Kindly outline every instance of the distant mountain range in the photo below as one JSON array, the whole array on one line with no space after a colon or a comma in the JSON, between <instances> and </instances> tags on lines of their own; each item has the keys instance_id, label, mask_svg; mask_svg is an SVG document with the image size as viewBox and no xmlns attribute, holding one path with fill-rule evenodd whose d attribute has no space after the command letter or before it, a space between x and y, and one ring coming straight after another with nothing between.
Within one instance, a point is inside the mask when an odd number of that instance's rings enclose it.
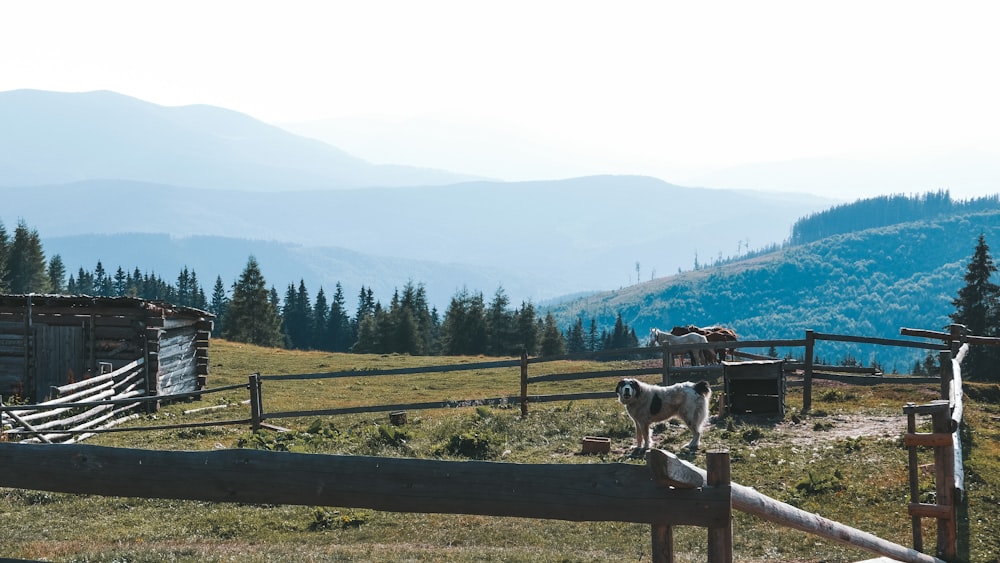
<instances>
[{"instance_id":1,"label":"distant mountain range","mask_svg":"<svg viewBox=\"0 0 1000 563\"><path fill-rule=\"evenodd\" d=\"M58 184L98 179L128 180L189 187L249 191L282 191L374 186L440 185L470 180L475 177L406 166L374 165L322 142L299 136L235 111L204 105L165 107L108 91L65 93L30 90L0 91L0 186L28 186Z\"/></svg>"},{"instance_id":2,"label":"distant mountain range","mask_svg":"<svg viewBox=\"0 0 1000 563\"><path fill-rule=\"evenodd\" d=\"M71 94L23 90L0 93L0 218L10 231L20 219L39 232L47 255L60 254L70 274L80 267L91 270L99 259L106 270L140 268L170 280L185 266L195 269L202 284L209 286L219 274L227 285L237 277L253 252L268 283L280 288L303 279L311 293L340 281L347 295L355 295L361 284L374 288L378 299L388 301L392 290L412 281L425 284L432 303L443 309L451 295L464 288L490 295L502 285L514 303L626 286L786 240L795 219L830 206L830 200L787 193L691 189L640 176L598 176L552 181L506 183L478 180L444 171L371 164L324 143L302 137L229 110L207 106L164 107L110 92Z\"/></svg>"}]
</instances>

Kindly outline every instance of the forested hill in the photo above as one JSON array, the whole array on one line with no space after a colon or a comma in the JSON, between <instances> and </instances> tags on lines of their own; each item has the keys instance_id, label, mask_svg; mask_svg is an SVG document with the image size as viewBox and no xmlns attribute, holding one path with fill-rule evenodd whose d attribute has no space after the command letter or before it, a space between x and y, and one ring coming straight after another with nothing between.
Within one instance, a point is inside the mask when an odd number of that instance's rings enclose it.
<instances>
[{"instance_id":1,"label":"forested hill","mask_svg":"<svg viewBox=\"0 0 1000 563\"><path fill-rule=\"evenodd\" d=\"M908 222L929 220L950 215L992 210L1000 207L1000 196L995 195L967 200L953 200L948 191L943 190L916 196L895 195L875 197L833 207L829 209L811 214L793 224L790 244L803 244L816 241L829 236Z\"/></svg>"},{"instance_id":2,"label":"forested hill","mask_svg":"<svg viewBox=\"0 0 1000 563\"><path fill-rule=\"evenodd\" d=\"M941 329L955 310L951 302L957 295L980 233L984 234L987 244L1000 245L1000 208L989 211L948 215L926 220L836 235L806 244L791 246L753 259L697 270L632 286L618 291L601 293L550 307L560 326L570 326L578 319L595 319L600 326L611 326L617 313L642 336L652 327L666 328L686 324L706 325L721 324L733 327L743 339L801 338L807 328L823 332L894 338L902 327ZM815 351L822 359L837 361L849 355L868 366L875 360L888 371L908 371L921 354L917 352L885 347L866 349L848 344L838 348L826 343Z\"/></svg>"}]
</instances>

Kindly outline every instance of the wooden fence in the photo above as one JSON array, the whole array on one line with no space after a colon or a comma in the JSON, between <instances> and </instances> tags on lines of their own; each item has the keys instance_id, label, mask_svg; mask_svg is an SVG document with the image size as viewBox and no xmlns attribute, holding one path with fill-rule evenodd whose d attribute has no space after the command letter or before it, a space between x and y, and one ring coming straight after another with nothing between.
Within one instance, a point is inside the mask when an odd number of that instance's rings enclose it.
<instances>
[{"instance_id":1,"label":"wooden fence","mask_svg":"<svg viewBox=\"0 0 1000 563\"><path fill-rule=\"evenodd\" d=\"M134 412L142 403L128 400L145 394L145 380L144 359L139 359L119 368L82 381L51 388L53 399L31 406L21 411L4 409L2 413L2 424L8 439L46 443L79 441L93 435L95 431L110 428L140 416ZM106 400L111 402L87 406L83 403ZM64 432L59 429L67 429L71 432ZM4 406L0 400L0 407Z\"/></svg>"},{"instance_id":2,"label":"wooden fence","mask_svg":"<svg viewBox=\"0 0 1000 563\"><path fill-rule=\"evenodd\" d=\"M249 389L250 419L132 428L74 428L59 430L61 434L75 435L114 431L145 430L229 424L250 424L255 431L265 425L264 420L311 416L324 416L366 412L380 412L520 403L522 415L526 415L529 403L608 398L614 397L614 391L549 395L529 395L529 384L545 382L660 374L665 383L681 378L687 379L694 375L720 375L722 366L676 366L672 360L679 350L664 346L605 351L594 353L530 359L525 354L518 360L505 360L433 367L280 375L251 374L247 385L236 385L173 396L82 402L67 402L53 404L24 406L0 406L5 423L12 421L22 427L7 431L12 436L33 435L44 441L43 429L29 424L28 416L36 416L35 411L23 417L15 413L21 410L66 410L74 408L105 406L149 400L168 400L239 388ZM788 526L859 547L901 561L939 561L919 552L922 547L919 524L920 517L936 517L939 523L938 554L953 560L955 552L956 504L953 499L961 496L962 476L960 445L957 432L962 417L960 361L967 350L967 345L954 360L951 355L953 348L958 350L962 340L970 341L974 338L958 334L954 328L948 333L901 328L904 335L941 339L944 344L933 344L917 341L823 334L807 331L805 339L709 343L686 348L729 349L744 357L763 358L742 351L748 348L805 347L805 354L803 362L786 361L786 369L802 371L804 390L804 411L809 409L812 379L830 378L861 384L884 383L927 383L940 381L945 407L938 409L947 413L949 435L947 448L937 458L939 500L933 507L919 503L918 497L914 496L909 508L914 524L914 551L901 546L885 547L884 541L867 534L798 510L735 484L731 486L733 507ZM521 374L520 394L506 397L483 398L460 401L441 401L387 405L376 405L320 410L269 413L264 410L262 386L263 381L279 381L376 376L398 376L410 374L490 369L518 366ZM836 341L940 350L942 371L940 378L893 377L882 375L842 375L851 372L859 373L870 372L870 368L862 369L814 365L813 360L816 342ZM554 361L621 358L662 357L661 365L633 368L528 376L529 365ZM720 534L718 524L702 521L685 512L680 522L661 515L652 520L653 508L643 517L653 525L653 547L656 560L669 561L670 525L703 525L711 529L710 536ZM202 500L227 500L241 502L278 502L296 504L295 500L262 500L258 497L246 498L247 490L251 483L235 482L221 498L219 491L197 493ZM392 510L430 512L426 503L419 503L419 510L394 500L388 505L372 506L377 501L360 501L349 495L330 504ZM491 515L551 518L564 518L552 507L544 508L498 510ZM945 440L939 437L928 438L915 434L915 421L910 422L907 434L911 451L923 446L942 447ZM537 477L533 470L520 477L505 477L514 479L524 499L544 498L531 487ZM474 475L475 482L491 484L483 488L495 495L497 474ZM457 503L455 507L441 506L462 513L469 513L470 496L466 494L449 502ZM604 478L597 475L563 475L559 481L577 479L592 485ZM732 561L730 542L728 560L720 547L710 548L710 561ZM704 498L697 500L670 492L671 502L710 502ZM569 500L553 506L569 506L576 519L586 512ZM457 468L445 469L441 466L430 470L430 476L453 475ZM236 471L224 455L220 453L217 463L231 468L222 471ZM912 417L932 410L908 407L906 413ZM153 463L171 464L191 462L182 457ZM426 460L399 460L404 463L411 462L426 470ZM629 511L635 510L635 493L628 493ZM96 493L135 496L127 487L116 493ZM275 481L294 482L285 472L289 466L278 472L286 477ZM650 498L664 500L664 491L659 491ZM383 458L375 458L387 466L397 463ZM1000 340L992 339L974 344L998 344ZM544 468L543 473L567 466L558 465ZM914 482L914 464L911 460L911 490ZM136 454L144 456L167 455L162 452ZM352 482L351 478L340 475L341 482ZM311 495L309 505L321 502ZM275 483L269 482L268 486L253 489L269 489ZM728 466L727 462L724 481L728 482ZM242 451L239 456L258 455ZM401 474L416 470L408 466ZM948 495L958 486L958 495ZM676 490L678 483L671 481L670 486ZM365 497L372 493L366 484ZM385 499L399 493L387 492ZM934 434L940 434L936 421ZM7 484L11 486L33 487L27 485ZM448 478L449 486L454 486L454 481ZM602 516L601 520L619 518ZM559 469L554 472L576 471ZM190 453L194 456L211 454ZM184 496L168 498L196 498ZM690 486L703 487L704 483ZM710 482L720 482L718 477ZM362 460L353 460L362 465Z\"/></svg>"},{"instance_id":3,"label":"wooden fence","mask_svg":"<svg viewBox=\"0 0 1000 563\"><path fill-rule=\"evenodd\" d=\"M264 421L313 416L334 416L348 414L519 404L522 415L526 417L530 403L540 403L615 398L611 385L607 391L535 395L529 393L530 385L547 382L660 375L664 383L696 377L718 378L722 373L722 365L688 367L674 365L673 357L681 350L668 346L608 350L577 354L529 358L525 353L518 359L410 368L274 375L250 374L248 384L201 390L196 392L137 398L127 404L178 400L238 388L249 389L250 417L226 421L169 425L174 428L232 424L248 424L255 430L265 425ZM520 370L519 394L508 396L393 404L371 405L324 409L269 412L265 410L263 382L389 376L481 370L515 367ZM812 379L833 379L854 384L895 383L926 384L939 378L897 377L871 374L872 368L814 365L812 359L816 341L837 341L898 346L937 350L947 349L946 345L914 341L824 334L807 331L805 339L726 342L715 342L684 347L693 349L734 350L738 357L757 359L769 357L747 353L747 349L765 349L773 347L805 347L805 362L787 361L784 368L790 372L802 372L804 389L804 410L808 411L811 405ZM659 358L659 365L630 368L529 375L529 366L559 361ZM35 405L0 405L8 437L39 436L38 432L16 421L17 411L57 409L64 413L71 407L93 408L123 405L121 401L111 399L102 401L91 400L70 405L60 402L58 407L47 403ZM57 428L62 436L166 427L112 428L108 425L88 429L53 420L47 428ZM925 331L918 336L941 335Z\"/></svg>"},{"instance_id":4,"label":"wooden fence","mask_svg":"<svg viewBox=\"0 0 1000 563\"><path fill-rule=\"evenodd\" d=\"M943 563L938 559L780 502L748 488L730 482L729 452L709 452L706 472L662 450L651 450L647 456L647 468L633 464L522 464L289 453L252 450L221 450L201 452L139 450L78 445L45 445L0 443L0 486L73 493L131 497L180 499L222 502L338 506L402 512L467 514L581 521L614 521L651 524L652 561L673 562L672 527L680 525L705 527L708 531L708 563L732 563L733 555L731 512L733 508L788 526L897 560L915 563ZM177 475L199 475L199 479L176 480Z\"/></svg>"}]
</instances>

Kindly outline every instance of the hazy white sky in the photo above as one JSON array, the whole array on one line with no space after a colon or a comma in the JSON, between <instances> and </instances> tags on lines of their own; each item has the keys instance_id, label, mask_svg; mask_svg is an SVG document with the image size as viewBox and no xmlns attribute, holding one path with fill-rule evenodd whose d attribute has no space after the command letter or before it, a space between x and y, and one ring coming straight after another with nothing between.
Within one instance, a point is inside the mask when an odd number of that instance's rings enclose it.
<instances>
[{"instance_id":1,"label":"hazy white sky","mask_svg":"<svg viewBox=\"0 0 1000 563\"><path fill-rule=\"evenodd\" d=\"M64 1L6 1L0 4L0 91L27 88L62 91L111 90L163 105L208 104L233 109L272 123L351 117L435 119L519 135L559 152L587 155L579 164L582 172L649 173L669 180L704 169L812 157L899 157L973 148L1000 156L1000 2L845 1L825 2L519 1L197 1Z\"/></svg>"}]
</instances>

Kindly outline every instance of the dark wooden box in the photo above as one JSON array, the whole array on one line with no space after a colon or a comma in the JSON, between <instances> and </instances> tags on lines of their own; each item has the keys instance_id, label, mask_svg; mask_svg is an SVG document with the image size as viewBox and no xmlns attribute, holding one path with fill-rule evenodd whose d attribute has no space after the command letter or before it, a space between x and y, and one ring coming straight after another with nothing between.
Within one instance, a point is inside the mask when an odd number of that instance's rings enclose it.
<instances>
[{"instance_id":1,"label":"dark wooden box","mask_svg":"<svg viewBox=\"0 0 1000 563\"><path fill-rule=\"evenodd\" d=\"M724 370L724 389L727 412L739 414L751 413L756 414L775 414L784 415L785 399L784 360L763 360L761 361L733 362L723 362Z\"/></svg>"}]
</instances>

